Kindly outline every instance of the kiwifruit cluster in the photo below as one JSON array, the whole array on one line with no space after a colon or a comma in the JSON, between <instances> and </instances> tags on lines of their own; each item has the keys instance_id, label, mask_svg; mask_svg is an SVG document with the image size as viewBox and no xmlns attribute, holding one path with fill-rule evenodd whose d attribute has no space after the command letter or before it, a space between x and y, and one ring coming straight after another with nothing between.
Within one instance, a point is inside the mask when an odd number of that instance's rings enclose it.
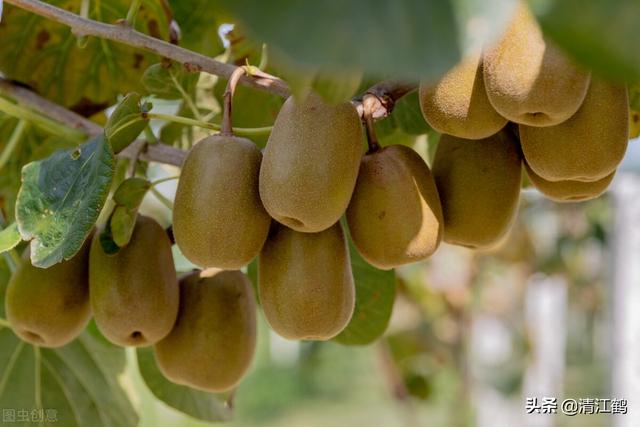
<instances>
[{"instance_id":1,"label":"kiwifruit cluster","mask_svg":"<svg viewBox=\"0 0 640 427\"><path fill-rule=\"evenodd\" d=\"M534 186L551 199L565 202L591 199L605 192L624 154L628 138L628 105L626 87L589 75L544 38L531 12L521 3L502 38L478 55L467 57L437 82L421 82L419 97L424 119L441 134L431 169L415 151L402 145L379 147L368 115L366 136L359 115L352 103L330 104L314 93L303 99L287 98L277 118L263 153L248 139L234 136L230 124L219 134L196 143L185 160L175 199L173 235L184 256L202 269L177 280L169 237L156 221L139 215L130 242L115 254L104 253L99 230L75 257L44 271L25 261L7 287L6 314L18 336L40 346L62 346L78 336L92 315L105 338L121 346L154 346L158 367L170 381L211 392L233 388L248 370L256 347L256 297L248 279L240 270L258 256L258 294L265 318L276 334L295 340L329 340L344 330L353 315L356 295L346 231L340 221L344 215L354 247L368 263L385 270L429 258L443 241L472 248L488 248L500 242L508 231L518 208L523 168ZM371 148L364 155L366 137Z\"/></svg>"},{"instance_id":2,"label":"kiwifruit cluster","mask_svg":"<svg viewBox=\"0 0 640 427\"><path fill-rule=\"evenodd\" d=\"M535 18L524 2L519 2L503 35L480 53L470 55L437 82L423 81L420 87L420 100L423 116L434 129L444 134L435 158L433 168L443 205L445 224L445 241L473 246L482 246L497 241L508 227L507 217L512 217L517 203L516 176L513 167L506 167L506 157L512 157L511 166L518 163L513 145L520 151L530 183L549 199L561 202L573 202L596 198L607 189L625 153L629 136L629 109L626 85L606 81L575 64L557 47L545 38ZM502 141L512 139L509 155L488 140ZM503 177L505 181L492 183L485 189L482 185L497 177ZM466 163L464 159L474 150L478 151L472 162ZM494 198L489 203L485 194L495 189ZM474 214L469 215L463 203L468 203ZM479 238L481 233L487 233L486 239ZM485 209L488 202L492 209ZM495 212L502 209L502 216Z\"/></svg>"}]
</instances>

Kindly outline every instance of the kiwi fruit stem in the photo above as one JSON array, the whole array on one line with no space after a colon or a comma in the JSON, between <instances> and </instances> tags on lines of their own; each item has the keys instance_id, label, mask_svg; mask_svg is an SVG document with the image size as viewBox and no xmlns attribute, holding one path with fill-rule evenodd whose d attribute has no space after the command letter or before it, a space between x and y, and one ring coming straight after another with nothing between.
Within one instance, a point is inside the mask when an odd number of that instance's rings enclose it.
<instances>
[{"instance_id":1,"label":"kiwi fruit stem","mask_svg":"<svg viewBox=\"0 0 640 427\"><path fill-rule=\"evenodd\" d=\"M368 149L367 154L371 154L378 151L380 147L375 130L374 122L373 118L372 113L375 103L375 96L370 94L364 95L363 104L363 116L365 124L366 133L367 137Z\"/></svg>"},{"instance_id":2,"label":"kiwi fruit stem","mask_svg":"<svg viewBox=\"0 0 640 427\"><path fill-rule=\"evenodd\" d=\"M237 84L242 76L247 74L247 68L242 66L235 69L231 75L228 82L223 95L223 102L224 100L222 123L220 134L224 136L233 136L232 121L232 100Z\"/></svg>"}]
</instances>

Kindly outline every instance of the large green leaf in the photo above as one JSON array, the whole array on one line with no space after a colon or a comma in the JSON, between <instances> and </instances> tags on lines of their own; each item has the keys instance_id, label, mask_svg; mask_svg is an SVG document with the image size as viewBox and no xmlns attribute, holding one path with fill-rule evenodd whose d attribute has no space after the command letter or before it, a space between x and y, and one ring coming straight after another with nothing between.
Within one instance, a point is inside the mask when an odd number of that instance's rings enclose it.
<instances>
[{"instance_id":1,"label":"large green leaf","mask_svg":"<svg viewBox=\"0 0 640 427\"><path fill-rule=\"evenodd\" d=\"M353 316L349 324L334 340L340 343L348 345L366 345L380 337L386 330L391 314L395 298L395 274L393 270L387 271L379 270L367 263L360 255L352 244L350 244L351 261L356 288L356 304Z\"/></svg>"},{"instance_id":2,"label":"large green leaf","mask_svg":"<svg viewBox=\"0 0 640 427\"><path fill-rule=\"evenodd\" d=\"M79 250L95 223L105 202L113 178L115 163L114 155L104 136L99 136L73 150L62 150L43 160L27 164L22 171L22 186L19 192L16 205L16 217L21 236L25 240L31 240L31 260L34 266L46 268L71 257Z\"/></svg>"},{"instance_id":3,"label":"large green leaf","mask_svg":"<svg viewBox=\"0 0 640 427\"><path fill-rule=\"evenodd\" d=\"M637 21L640 14L640 2L636 0L530 0L545 32L548 35L584 64L611 78L635 80L640 79L640 26Z\"/></svg>"},{"instance_id":4,"label":"large green leaf","mask_svg":"<svg viewBox=\"0 0 640 427\"><path fill-rule=\"evenodd\" d=\"M117 381L118 375L124 371L125 357L122 349L96 341L90 334L86 333L69 345L56 349L40 349L19 340L10 329L0 329L0 408L14 408L17 421L20 415L17 411L22 411L23 421L11 425L35 425L77 427L93 426L130 427L137 424L138 418L124 391ZM44 423L38 425L38 419L44 419Z\"/></svg>"},{"instance_id":5,"label":"large green leaf","mask_svg":"<svg viewBox=\"0 0 640 427\"><path fill-rule=\"evenodd\" d=\"M460 53L460 47L455 12L449 0L400 0L391 2L386 0L312 1L303 2L292 0L225 0L221 1L257 40L263 40L287 56L305 66L324 66L338 70L346 68L357 69L380 76L391 74L401 77L414 78L439 76L458 61Z\"/></svg>"},{"instance_id":6,"label":"large green leaf","mask_svg":"<svg viewBox=\"0 0 640 427\"><path fill-rule=\"evenodd\" d=\"M213 422L228 421L231 417L231 410L223 401L214 394L193 389L188 387L175 384L169 381L162 375L155 362L152 349L148 348L139 348L137 351L138 365L141 375L150 391L158 398L170 406L197 419Z\"/></svg>"},{"instance_id":7,"label":"large green leaf","mask_svg":"<svg viewBox=\"0 0 640 427\"><path fill-rule=\"evenodd\" d=\"M121 44L90 37L86 46L81 49L69 28L21 9L7 5L0 23L0 71L10 78L26 83L48 98L88 114L114 103L118 94L141 90L140 77L147 67L158 60L156 56ZM162 0L144 0L136 21L136 29L158 38L168 39L169 24ZM111 0L107 1L91 1L90 18L109 23L125 18L130 4L130 0ZM52 0L48 3L78 14L82 0Z\"/></svg>"}]
</instances>

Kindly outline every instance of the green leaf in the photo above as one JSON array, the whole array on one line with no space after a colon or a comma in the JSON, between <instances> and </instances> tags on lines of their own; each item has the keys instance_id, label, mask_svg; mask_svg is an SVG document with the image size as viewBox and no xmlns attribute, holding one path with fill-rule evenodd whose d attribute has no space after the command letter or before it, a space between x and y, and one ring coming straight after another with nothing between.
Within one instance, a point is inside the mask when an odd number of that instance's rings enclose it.
<instances>
[{"instance_id":1,"label":"green leaf","mask_svg":"<svg viewBox=\"0 0 640 427\"><path fill-rule=\"evenodd\" d=\"M195 418L206 421L213 422L229 421L231 418L231 409L219 398L214 394L197 390L184 386L175 384L169 381L162 375L155 362L153 352L151 348L137 348L138 365L141 375L150 391L158 398L170 406Z\"/></svg>"},{"instance_id":2,"label":"green leaf","mask_svg":"<svg viewBox=\"0 0 640 427\"><path fill-rule=\"evenodd\" d=\"M170 100L181 99L183 96L178 86L187 94L192 94L195 90L198 81L199 73L188 72L179 64L172 62L169 64L159 63L151 65L145 72L142 77L142 82L146 89L152 94L160 98Z\"/></svg>"},{"instance_id":3,"label":"green leaf","mask_svg":"<svg viewBox=\"0 0 640 427\"><path fill-rule=\"evenodd\" d=\"M174 18L179 25L181 33L180 44L181 46L210 57L214 57L223 53L225 49L218 34L218 29L219 25L225 22L229 22L224 16L220 15L220 10L215 0L169 0L169 2Z\"/></svg>"},{"instance_id":4,"label":"green leaf","mask_svg":"<svg viewBox=\"0 0 640 427\"><path fill-rule=\"evenodd\" d=\"M355 71L350 72L333 73L319 72L315 77L312 87L327 103L334 104L348 101L356 94L362 80L363 76L362 72Z\"/></svg>"},{"instance_id":5,"label":"green leaf","mask_svg":"<svg viewBox=\"0 0 640 427\"><path fill-rule=\"evenodd\" d=\"M130 93L123 98L111 115L105 127L105 135L113 150L117 154L133 142L147 126L149 121L143 113L150 111L150 106L141 104L141 96L136 93Z\"/></svg>"},{"instance_id":6,"label":"green leaf","mask_svg":"<svg viewBox=\"0 0 640 427\"><path fill-rule=\"evenodd\" d=\"M34 266L46 268L66 259L70 259L80 248L93 227L105 202L114 174L115 161L113 153L104 136L99 136L73 150L58 151L48 158L27 164L22 170L22 186L18 194L16 206L16 218L21 235L24 240L31 240L31 260Z\"/></svg>"},{"instance_id":7,"label":"green leaf","mask_svg":"<svg viewBox=\"0 0 640 427\"><path fill-rule=\"evenodd\" d=\"M575 0L529 0L538 18L545 33L584 65L607 77L623 80L638 80L640 76L640 27L637 20L640 15L640 3L636 0L593 0L589 1Z\"/></svg>"},{"instance_id":8,"label":"green leaf","mask_svg":"<svg viewBox=\"0 0 640 427\"><path fill-rule=\"evenodd\" d=\"M357 251L350 241L350 250L351 260L356 289L356 304L354 314L348 325L334 340L344 345L364 345L369 344L381 336L386 330L391 314L395 298L395 274L393 270L385 271L377 269L366 262Z\"/></svg>"},{"instance_id":9,"label":"green leaf","mask_svg":"<svg viewBox=\"0 0 640 427\"><path fill-rule=\"evenodd\" d=\"M292 0L223 0L222 4L258 39L303 65L325 67L330 70L357 69L379 76L393 74L400 78L438 77L456 63L460 55L460 47L455 13L450 1L440 0L400 0L391 2L386 0L312 1L303 2Z\"/></svg>"},{"instance_id":10,"label":"green leaf","mask_svg":"<svg viewBox=\"0 0 640 427\"><path fill-rule=\"evenodd\" d=\"M128 244L133 232L139 208L149 188L151 188L151 183L145 179L133 177L122 182L116 191L113 198L116 204L116 206L109 221L111 236L118 247L122 248Z\"/></svg>"},{"instance_id":11,"label":"green leaf","mask_svg":"<svg viewBox=\"0 0 640 427\"><path fill-rule=\"evenodd\" d=\"M427 133L430 129L421 112L418 94L418 91L413 91L398 100L392 113L396 124L404 133L412 135L421 135Z\"/></svg>"},{"instance_id":12,"label":"green leaf","mask_svg":"<svg viewBox=\"0 0 640 427\"><path fill-rule=\"evenodd\" d=\"M0 329L0 407L29 411L29 420L33 410L43 409L43 419L50 419L43 425L73 427L97 426L130 427L138 424L138 417L117 379L124 370L125 364L124 350L111 345L106 345L97 341L86 332L69 345L55 349L45 349L32 346L20 340L8 329Z\"/></svg>"},{"instance_id":13,"label":"green leaf","mask_svg":"<svg viewBox=\"0 0 640 427\"><path fill-rule=\"evenodd\" d=\"M38 93L54 101L88 116L115 103L118 95L143 89L139 79L149 65L158 61L157 56L121 43L112 42L96 37L89 37L84 48L77 46L75 34L67 27L11 5L6 5L1 25L2 39L0 46L0 71L10 78L32 86ZM142 5L136 19L136 30L164 40L169 40L169 23L163 0L142 0ZM103 22L113 23L126 17L131 0L111 0L107 1L90 1L89 18ZM74 13L80 13L81 0L49 0L48 3Z\"/></svg>"},{"instance_id":14,"label":"green leaf","mask_svg":"<svg viewBox=\"0 0 640 427\"><path fill-rule=\"evenodd\" d=\"M22 240L16 223L14 222L1 231L0 232L0 253L8 251L16 247Z\"/></svg>"}]
</instances>

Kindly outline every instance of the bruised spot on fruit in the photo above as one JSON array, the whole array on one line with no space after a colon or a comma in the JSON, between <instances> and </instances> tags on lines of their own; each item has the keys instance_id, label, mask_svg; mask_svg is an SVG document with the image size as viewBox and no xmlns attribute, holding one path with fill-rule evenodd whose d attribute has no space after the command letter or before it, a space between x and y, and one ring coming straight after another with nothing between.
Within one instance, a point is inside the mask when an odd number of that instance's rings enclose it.
<instances>
[{"instance_id":1,"label":"bruised spot on fruit","mask_svg":"<svg viewBox=\"0 0 640 427\"><path fill-rule=\"evenodd\" d=\"M378 218L381 220L384 219L386 215L386 211L382 211L378 214Z\"/></svg>"},{"instance_id":2,"label":"bruised spot on fruit","mask_svg":"<svg viewBox=\"0 0 640 427\"><path fill-rule=\"evenodd\" d=\"M42 50L47 42L50 40L50 36L49 32L43 29L44 30L39 31L36 38L36 49L38 50Z\"/></svg>"}]
</instances>

